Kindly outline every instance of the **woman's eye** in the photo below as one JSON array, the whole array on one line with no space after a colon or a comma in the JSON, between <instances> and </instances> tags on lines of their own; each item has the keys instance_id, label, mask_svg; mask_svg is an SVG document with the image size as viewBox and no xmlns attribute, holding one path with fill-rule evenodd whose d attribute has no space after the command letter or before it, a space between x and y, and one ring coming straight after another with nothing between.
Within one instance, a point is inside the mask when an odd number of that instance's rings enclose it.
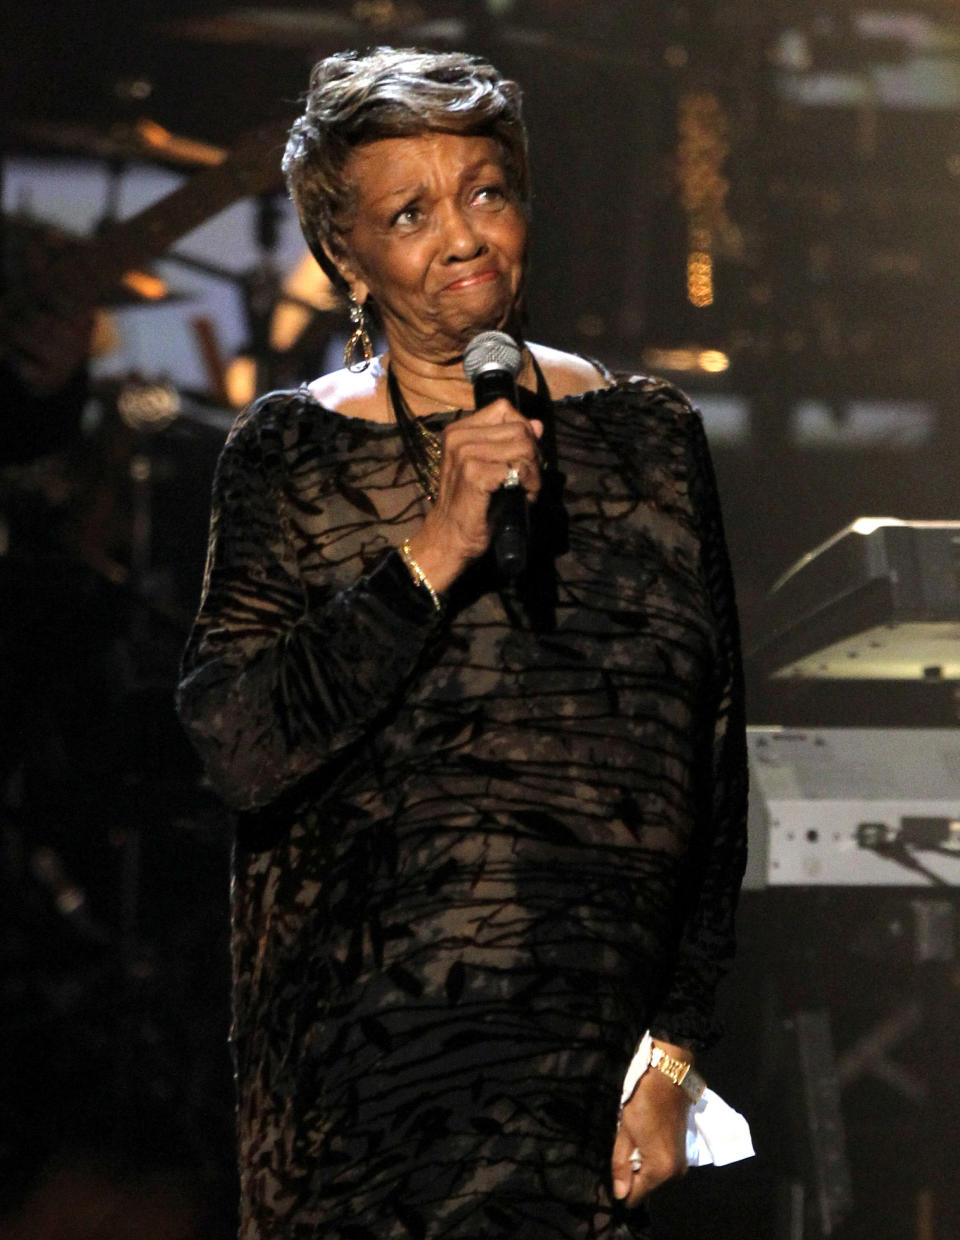
<instances>
[{"instance_id":1,"label":"woman's eye","mask_svg":"<svg viewBox=\"0 0 960 1240\"><path fill-rule=\"evenodd\" d=\"M504 187L496 184L481 187L476 191L474 196L476 200L482 203L493 203L498 204L504 201L506 194Z\"/></svg>"},{"instance_id":2,"label":"woman's eye","mask_svg":"<svg viewBox=\"0 0 960 1240\"><path fill-rule=\"evenodd\" d=\"M416 225L420 220L422 214L420 208L414 204L409 204L401 209L392 217L391 224L395 226L408 227Z\"/></svg>"}]
</instances>

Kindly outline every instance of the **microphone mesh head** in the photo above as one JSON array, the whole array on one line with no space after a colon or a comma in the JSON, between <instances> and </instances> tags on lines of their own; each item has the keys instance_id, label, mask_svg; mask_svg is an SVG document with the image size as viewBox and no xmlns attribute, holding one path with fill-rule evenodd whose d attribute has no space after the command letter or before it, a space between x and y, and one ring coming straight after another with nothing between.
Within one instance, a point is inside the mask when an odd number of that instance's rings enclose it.
<instances>
[{"instance_id":1,"label":"microphone mesh head","mask_svg":"<svg viewBox=\"0 0 960 1240\"><path fill-rule=\"evenodd\" d=\"M463 364L467 378L472 383L483 370L494 369L507 371L515 379L522 367L522 352L514 339L504 332L498 331L486 331L474 337L465 350Z\"/></svg>"}]
</instances>

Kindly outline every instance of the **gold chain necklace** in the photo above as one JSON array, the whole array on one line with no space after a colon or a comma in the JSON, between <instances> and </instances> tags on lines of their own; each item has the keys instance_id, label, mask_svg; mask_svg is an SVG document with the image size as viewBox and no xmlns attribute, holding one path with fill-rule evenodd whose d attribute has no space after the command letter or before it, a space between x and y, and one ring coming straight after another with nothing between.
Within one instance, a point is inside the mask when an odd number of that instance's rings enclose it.
<instances>
[{"instance_id":1,"label":"gold chain necklace","mask_svg":"<svg viewBox=\"0 0 960 1240\"><path fill-rule=\"evenodd\" d=\"M392 368L388 364L387 373L387 386L389 399L404 447L423 492L431 503L435 502L438 493L442 455L442 446L439 437L425 426L411 411L404 397Z\"/></svg>"}]
</instances>

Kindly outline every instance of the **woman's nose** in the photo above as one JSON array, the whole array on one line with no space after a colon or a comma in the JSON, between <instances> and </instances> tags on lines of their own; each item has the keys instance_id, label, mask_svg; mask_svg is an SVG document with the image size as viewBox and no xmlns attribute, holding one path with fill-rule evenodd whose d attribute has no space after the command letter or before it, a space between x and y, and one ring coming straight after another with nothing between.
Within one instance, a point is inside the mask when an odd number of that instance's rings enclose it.
<instances>
[{"instance_id":1,"label":"woman's nose","mask_svg":"<svg viewBox=\"0 0 960 1240\"><path fill-rule=\"evenodd\" d=\"M457 204L449 204L442 217L443 241L447 261L460 261L474 257L485 249L485 244L468 212Z\"/></svg>"}]
</instances>

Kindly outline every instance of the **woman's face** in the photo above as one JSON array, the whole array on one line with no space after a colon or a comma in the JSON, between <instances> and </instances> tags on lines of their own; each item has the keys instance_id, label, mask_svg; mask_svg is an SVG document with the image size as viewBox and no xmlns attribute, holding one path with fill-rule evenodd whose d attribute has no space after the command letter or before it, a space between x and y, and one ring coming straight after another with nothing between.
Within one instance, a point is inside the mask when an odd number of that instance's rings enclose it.
<instances>
[{"instance_id":1,"label":"woman's face","mask_svg":"<svg viewBox=\"0 0 960 1240\"><path fill-rule=\"evenodd\" d=\"M497 142L487 137L429 133L420 136L382 139L353 150L345 172L354 189L356 206L351 224L342 235L346 255L335 259L359 301L371 295L379 308L391 349L401 347L416 356L440 362L459 355L477 331L506 327L520 298L524 272L527 232L523 211L511 193Z\"/></svg>"}]
</instances>

